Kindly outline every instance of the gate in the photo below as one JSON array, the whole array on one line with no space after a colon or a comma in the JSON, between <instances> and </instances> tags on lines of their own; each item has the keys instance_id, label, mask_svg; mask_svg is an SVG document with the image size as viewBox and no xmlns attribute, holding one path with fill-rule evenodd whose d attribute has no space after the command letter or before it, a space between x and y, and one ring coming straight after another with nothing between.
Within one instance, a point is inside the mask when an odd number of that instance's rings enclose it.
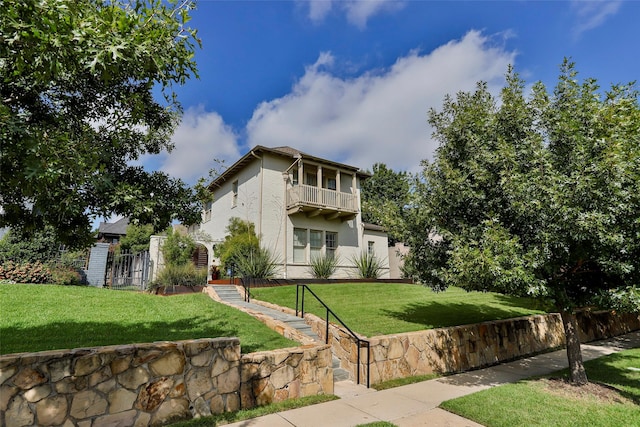
<instances>
[{"instance_id":1,"label":"gate","mask_svg":"<svg viewBox=\"0 0 640 427\"><path fill-rule=\"evenodd\" d=\"M149 281L150 259L149 250L136 253L131 253L123 252L119 254L110 253L110 258L107 263L106 276L106 282L108 287L115 290L137 290L142 291L146 290Z\"/></svg>"}]
</instances>

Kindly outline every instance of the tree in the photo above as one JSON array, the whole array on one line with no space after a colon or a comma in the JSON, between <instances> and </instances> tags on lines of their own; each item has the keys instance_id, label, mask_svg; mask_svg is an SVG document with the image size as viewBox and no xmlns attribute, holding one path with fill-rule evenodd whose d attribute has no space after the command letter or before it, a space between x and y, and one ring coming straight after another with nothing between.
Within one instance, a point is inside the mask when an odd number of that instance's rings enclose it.
<instances>
[{"instance_id":1,"label":"tree","mask_svg":"<svg viewBox=\"0 0 640 427\"><path fill-rule=\"evenodd\" d=\"M392 245L397 242L402 242L406 240L406 227L405 223L407 212L407 207L410 197L410 178L407 172L395 172L382 163L375 163L373 168L372 176L363 181L361 189L362 201L362 211L363 221L380 225L387 229L389 237L389 244Z\"/></svg>"},{"instance_id":2,"label":"tree","mask_svg":"<svg viewBox=\"0 0 640 427\"><path fill-rule=\"evenodd\" d=\"M154 154L171 149L170 137L181 111L172 86L185 83L190 76L198 76L193 53L198 42L195 31L186 27L193 2L170 0L32 0L0 1L0 215L0 227L9 226L27 235L50 224L55 230L59 241L69 246L84 246L93 240L89 224L94 217L115 214L131 217L133 223L150 223L156 231L165 229L174 218L189 224L199 221L201 209L191 188L161 172L148 172L132 164L145 154ZM164 96L163 104L154 98L154 92Z\"/></svg>"},{"instance_id":3,"label":"tree","mask_svg":"<svg viewBox=\"0 0 640 427\"><path fill-rule=\"evenodd\" d=\"M493 98L484 83L479 83L474 93L457 93L456 98L446 97L441 111L430 110L429 120L440 143L433 163L424 162L422 181L416 192L418 198L416 220L411 222L412 252L409 261L421 280L438 290L454 284L470 290L490 290L507 294L539 297L551 302L561 314L564 326L572 383L585 385L587 377L583 367L575 311L594 302L603 307L616 306L640 311L640 294L637 287L640 277L640 112L637 92L632 85L616 86L602 94L593 78L578 82L574 64L565 59L555 90L550 95L541 83L536 84L530 97L524 97L524 83L510 67L500 99Z\"/></svg>"},{"instance_id":4,"label":"tree","mask_svg":"<svg viewBox=\"0 0 640 427\"><path fill-rule=\"evenodd\" d=\"M153 226L150 224L136 225L138 224L128 224L126 231L126 235L121 238L119 244L120 250L127 250L136 253L148 250L150 245L150 238L154 231Z\"/></svg>"},{"instance_id":5,"label":"tree","mask_svg":"<svg viewBox=\"0 0 640 427\"><path fill-rule=\"evenodd\" d=\"M169 266L183 266L191 263L192 256L196 248L196 244L192 237L187 234L182 233L172 227L169 227L166 232L167 236L162 246L162 251L165 264Z\"/></svg>"},{"instance_id":6,"label":"tree","mask_svg":"<svg viewBox=\"0 0 640 427\"><path fill-rule=\"evenodd\" d=\"M220 260L223 271L227 271L229 269L233 269L235 274L238 265L251 254L259 251L260 247L259 239L255 231L255 226L252 222L243 220L237 217L231 217L226 228L227 234L224 241L215 247L215 251L216 255Z\"/></svg>"}]
</instances>

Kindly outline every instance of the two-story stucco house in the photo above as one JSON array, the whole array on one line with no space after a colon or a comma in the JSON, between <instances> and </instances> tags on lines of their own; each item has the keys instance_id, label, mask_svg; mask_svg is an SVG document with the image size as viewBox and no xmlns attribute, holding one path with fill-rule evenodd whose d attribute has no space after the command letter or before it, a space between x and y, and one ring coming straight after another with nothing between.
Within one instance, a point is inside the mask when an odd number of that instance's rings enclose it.
<instances>
[{"instance_id":1,"label":"two-story stucco house","mask_svg":"<svg viewBox=\"0 0 640 427\"><path fill-rule=\"evenodd\" d=\"M360 208L360 182L370 176L355 167L306 154L290 147L269 148L257 145L229 168L209 185L215 199L204 212L200 230L212 238L211 242L205 243L209 252L209 263L217 266L218 260L213 257L213 247L224 239L230 218L236 217L253 222L257 233L261 238L261 244L272 251L280 261L278 278L312 278L309 270L310 260L316 255L336 255L339 260L338 269L332 278L344 278L357 277L357 270L353 264L352 258L362 251L374 253L383 264L382 278L388 278L388 237L381 227L362 223Z\"/></svg>"}]
</instances>

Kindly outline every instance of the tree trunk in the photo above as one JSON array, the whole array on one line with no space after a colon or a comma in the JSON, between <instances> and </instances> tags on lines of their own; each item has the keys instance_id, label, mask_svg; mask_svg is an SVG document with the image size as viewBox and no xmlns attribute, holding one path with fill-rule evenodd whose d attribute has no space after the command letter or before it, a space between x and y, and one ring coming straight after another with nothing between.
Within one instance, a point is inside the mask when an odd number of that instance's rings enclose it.
<instances>
[{"instance_id":1,"label":"tree trunk","mask_svg":"<svg viewBox=\"0 0 640 427\"><path fill-rule=\"evenodd\" d=\"M567 311L562 311L561 315L565 332L566 342L566 348L569 366L570 376L571 383L575 385L584 385L588 383L586 372L583 363L577 321L575 313Z\"/></svg>"}]
</instances>

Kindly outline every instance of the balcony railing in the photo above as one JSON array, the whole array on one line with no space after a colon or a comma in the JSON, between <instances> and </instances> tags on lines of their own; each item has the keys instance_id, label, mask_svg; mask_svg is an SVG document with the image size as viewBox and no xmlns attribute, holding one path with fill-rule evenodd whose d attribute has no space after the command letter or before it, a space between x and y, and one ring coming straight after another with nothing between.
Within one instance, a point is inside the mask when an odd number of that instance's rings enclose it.
<instances>
[{"instance_id":1,"label":"balcony railing","mask_svg":"<svg viewBox=\"0 0 640 427\"><path fill-rule=\"evenodd\" d=\"M348 213L358 213L358 206L357 199L354 194L348 193L307 185L296 185L289 189L287 196L287 209L293 209L298 208L298 211L303 211L309 208L324 210L328 212L332 211L336 211Z\"/></svg>"}]
</instances>

